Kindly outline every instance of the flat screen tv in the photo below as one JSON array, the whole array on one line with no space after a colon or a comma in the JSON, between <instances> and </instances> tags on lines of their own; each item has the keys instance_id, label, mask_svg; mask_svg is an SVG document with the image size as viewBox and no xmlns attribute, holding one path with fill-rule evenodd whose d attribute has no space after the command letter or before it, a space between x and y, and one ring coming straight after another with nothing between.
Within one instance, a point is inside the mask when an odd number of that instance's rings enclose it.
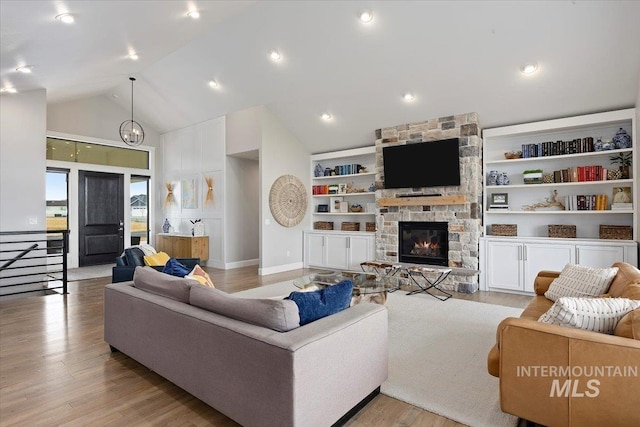
<instances>
[{"instance_id":1,"label":"flat screen tv","mask_svg":"<svg viewBox=\"0 0 640 427\"><path fill-rule=\"evenodd\" d=\"M455 186L460 185L459 139L457 138L443 140L383 147L383 160L385 188L409 188L447 186Z\"/></svg>"}]
</instances>

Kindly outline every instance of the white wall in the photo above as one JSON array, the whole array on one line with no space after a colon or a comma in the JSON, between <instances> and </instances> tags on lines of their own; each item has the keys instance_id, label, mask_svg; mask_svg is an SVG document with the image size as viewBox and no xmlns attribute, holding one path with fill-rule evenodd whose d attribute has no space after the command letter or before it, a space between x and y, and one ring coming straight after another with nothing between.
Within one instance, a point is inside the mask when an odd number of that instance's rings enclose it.
<instances>
[{"instance_id":1,"label":"white wall","mask_svg":"<svg viewBox=\"0 0 640 427\"><path fill-rule=\"evenodd\" d=\"M260 147L262 137L261 133L260 118L264 107L259 106L226 115L226 154L231 155L258 150Z\"/></svg>"},{"instance_id":2,"label":"white wall","mask_svg":"<svg viewBox=\"0 0 640 427\"><path fill-rule=\"evenodd\" d=\"M131 112L123 108L105 95L98 95L93 97L58 103L49 104L47 111L47 130L109 140L117 142L121 141L119 134L119 126L125 120L130 120ZM145 132L144 145L158 146L160 139L160 134L147 123L140 122ZM134 119L137 121L134 110Z\"/></svg>"},{"instance_id":3,"label":"white wall","mask_svg":"<svg viewBox=\"0 0 640 427\"><path fill-rule=\"evenodd\" d=\"M260 266L259 274L269 274L303 267L303 230L310 228L310 213L308 209L302 222L296 226L290 228L282 226L275 221L270 211L268 200L271 187L275 180L282 175L290 174L300 179L303 183L307 183L310 175L309 150L283 126L279 119L269 110L263 107L261 117L262 141L260 152L260 196L261 218ZM307 187L307 194L311 193Z\"/></svg>"},{"instance_id":4,"label":"white wall","mask_svg":"<svg viewBox=\"0 0 640 427\"><path fill-rule=\"evenodd\" d=\"M226 267L231 268L259 263L259 164L258 160L253 160L228 156L227 160L226 181L227 185L226 214L225 228L227 237L226 244Z\"/></svg>"},{"instance_id":5,"label":"white wall","mask_svg":"<svg viewBox=\"0 0 640 427\"><path fill-rule=\"evenodd\" d=\"M46 230L45 216L46 206L46 127L47 120L46 89L14 94L2 94L0 98L0 231Z\"/></svg>"},{"instance_id":6,"label":"white wall","mask_svg":"<svg viewBox=\"0 0 640 427\"><path fill-rule=\"evenodd\" d=\"M167 217L175 232L190 235L193 220L202 218L205 228L205 233L209 238L209 258L205 264L217 268L224 268L225 258L224 246L225 232L224 221L225 191L225 117L220 117L161 135L164 162L158 176L157 192L162 214L160 223ZM196 182L196 206L191 208L182 205L182 187L187 180ZM213 177L213 203L204 203L208 188L204 177ZM177 202L171 205L164 204L168 193L166 183L170 183L175 187L173 192ZM161 232L161 224L151 232L152 234Z\"/></svg>"}]
</instances>

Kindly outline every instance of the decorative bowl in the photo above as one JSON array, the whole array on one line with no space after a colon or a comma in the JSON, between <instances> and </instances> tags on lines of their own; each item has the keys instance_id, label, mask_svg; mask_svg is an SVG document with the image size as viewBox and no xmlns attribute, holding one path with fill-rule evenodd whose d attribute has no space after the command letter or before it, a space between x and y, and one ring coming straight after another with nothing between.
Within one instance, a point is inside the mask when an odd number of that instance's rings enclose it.
<instances>
[{"instance_id":1,"label":"decorative bowl","mask_svg":"<svg viewBox=\"0 0 640 427\"><path fill-rule=\"evenodd\" d=\"M505 152L504 155L506 159L513 159L522 158L522 152L520 151L512 151L508 152Z\"/></svg>"}]
</instances>

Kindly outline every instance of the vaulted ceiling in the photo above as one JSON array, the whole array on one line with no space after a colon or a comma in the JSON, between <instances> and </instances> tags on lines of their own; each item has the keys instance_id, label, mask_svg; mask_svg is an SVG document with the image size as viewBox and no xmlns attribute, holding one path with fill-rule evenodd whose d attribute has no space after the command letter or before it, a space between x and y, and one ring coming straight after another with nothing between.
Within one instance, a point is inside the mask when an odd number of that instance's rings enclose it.
<instances>
[{"instance_id":1,"label":"vaulted ceiling","mask_svg":"<svg viewBox=\"0 0 640 427\"><path fill-rule=\"evenodd\" d=\"M640 1L340 1L18 1L0 1L0 88L15 87L19 92L46 87L49 104L103 94L129 110L131 101L129 76L135 76L135 115L163 133L257 105L267 105L312 153L373 144L374 129L455 114L477 112L483 128L635 106L640 75ZM538 71L524 76L519 69L526 61L537 61ZM366 25L357 19L363 8L373 11L374 20ZM75 23L67 25L53 18L64 11L73 14ZM268 56L273 48L282 53L282 60L274 63ZM15 69L31 64L31 74L22 74ZM406 91L416 94L410 103L401 98ZM185 14L195 8L201 13L197 20ZM140 56L136 62L126 57L134 50ZM213 78L220 84L215 90L207 84ZM332 115L331 121L320 118L325 111Z\"/></svg>"}]
</instances>

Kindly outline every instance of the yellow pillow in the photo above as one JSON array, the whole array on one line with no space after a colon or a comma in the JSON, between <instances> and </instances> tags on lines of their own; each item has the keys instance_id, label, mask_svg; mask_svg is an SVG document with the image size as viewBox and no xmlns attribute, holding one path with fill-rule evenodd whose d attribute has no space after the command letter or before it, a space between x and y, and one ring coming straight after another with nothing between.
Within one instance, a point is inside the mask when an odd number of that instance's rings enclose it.
<instances>
[{"instance_id":1,"label":"yellow pillow","mask_svg":"<svg viewBox=\"0 0 640 427\"><path fill-rule=\"evenodd\" d=\"M159 252L159 253L152 255L148 255L144 256L144 259L145 265L150 266L164 266L170 258L168 254L164 252Z\"/></svg>"},{"instance_id":2,"label":"yellow pillow","mask_svg":"<svg viewBox=\"0 0 640 427\"><path fill-rule=\"evenodd\" d=\"M214 284L207 272L198 265L196 264L194 268L186 277L196 280L202 284L210 287L215 288Z\"/></svg>"}]
</instances>

